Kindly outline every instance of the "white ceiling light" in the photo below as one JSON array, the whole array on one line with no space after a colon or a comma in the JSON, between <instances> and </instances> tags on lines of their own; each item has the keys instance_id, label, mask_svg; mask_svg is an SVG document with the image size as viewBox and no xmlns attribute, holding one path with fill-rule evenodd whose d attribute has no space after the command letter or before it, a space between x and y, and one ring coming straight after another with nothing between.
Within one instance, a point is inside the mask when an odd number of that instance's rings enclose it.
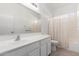
<instances>
[{"instance_id":1,"label":"white ceiling light","mask_svg":"<svg viewBox=\"0 0 79 59\"><path fill-rule=\"evenodd\" d=\"M38 13L39 13L39 10L36 3L20 3L25 6Z\"/></svg>"}]
</instances>

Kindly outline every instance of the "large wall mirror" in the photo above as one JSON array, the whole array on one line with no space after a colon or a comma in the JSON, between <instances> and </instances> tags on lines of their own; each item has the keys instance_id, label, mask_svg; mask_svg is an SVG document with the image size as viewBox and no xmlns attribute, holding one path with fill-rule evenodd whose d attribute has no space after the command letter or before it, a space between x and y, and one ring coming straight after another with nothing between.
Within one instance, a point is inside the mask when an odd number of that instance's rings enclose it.
<instances>
[{"instance_id":1,"label":"large wall mirror","mask_svg":"<svg viewBox=\"0 0 79 59\"><path fill-rule=\"evenodd\" d=\"M39 32L40 30L40 17L39 19L40 15L36 13L31 10L20 4L12 3L0 3L0 35L7 34L21 33L34 32Z\"/></svg>"}]
</instances>

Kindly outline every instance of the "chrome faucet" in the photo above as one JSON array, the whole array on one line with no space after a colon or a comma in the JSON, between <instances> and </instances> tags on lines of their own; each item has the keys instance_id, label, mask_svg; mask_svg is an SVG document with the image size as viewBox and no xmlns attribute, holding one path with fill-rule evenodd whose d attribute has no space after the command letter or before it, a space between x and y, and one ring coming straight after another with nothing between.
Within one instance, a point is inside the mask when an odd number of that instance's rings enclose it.
<instances>
[{"instance_id":1,"label":"chrome faucet","mask_svg":"<svg viewBox=\"0 0 79 59\"><path fill-rule=\"evenodd\" d=\"M20 39L20 35L17 35L16 40L14 41L19 41Z\"/></svg>"}]
</instances>

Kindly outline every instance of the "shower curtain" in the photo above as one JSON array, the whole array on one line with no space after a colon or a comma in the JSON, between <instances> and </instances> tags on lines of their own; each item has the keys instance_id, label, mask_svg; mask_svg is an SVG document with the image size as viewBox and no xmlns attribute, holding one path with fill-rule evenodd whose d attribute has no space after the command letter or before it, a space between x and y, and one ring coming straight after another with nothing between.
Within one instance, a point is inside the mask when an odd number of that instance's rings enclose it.
<instances>
[{"instance_id":1,"label":"shower curtain","mask_svg":"<svg viewBox=\"0 0 79 59\"><path fill-rule=\"evenodd\" d=\"M75 33L76 21L76 13L72 12L74 13L71 13L67 14L54 17L50 18L49 19L49 33L51 36L53 40L57 40L59 42L58 47L65 48L69 48L70 38L73 37L74 31Z\"/></svg>"}]
</instances>

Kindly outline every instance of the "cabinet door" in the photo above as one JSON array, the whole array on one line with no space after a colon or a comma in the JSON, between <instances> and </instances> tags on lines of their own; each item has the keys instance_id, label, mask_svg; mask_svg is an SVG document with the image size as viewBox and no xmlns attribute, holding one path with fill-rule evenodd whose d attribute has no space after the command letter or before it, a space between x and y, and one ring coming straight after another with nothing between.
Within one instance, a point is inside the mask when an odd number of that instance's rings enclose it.
<instances>
[{"instance_id":1,"label":"cabinet door","mask_svg":"<svg viewBox=\"0 0 79 59\"><path fill-rule=\"evenodd\" d=\"M46 56L47 55L46 51L47 47L46 49L47 45L45 44L43 45L41 45L41 56Z\"/></svg>"},{"instance_id":2,"label":"cabinet door","mask_svg":"<svg viewBox=\"0 0 79 59\"><path fill-rule=\"evenodd\" d=\"M29 52L29 56L40 56L40 49L38 49L40 48L36 49L32 51Z\"/></svg>"},{"instance_id":3,"label":"cabinet door","mask_svg":"<svg viewBox=\"0 0 79 59\"><path fill-rule=\"evenodd\" d=\"M47 38L41 41L41 56L46 56L50 54L51 52L51 41L50 37Z\"/></svg>"},{"instance_id":4,"label":"cabinet door","mask_svg":"<svg viewBox=\"0 0 79 59\"><path fill-rule=\"evenodd\" d=\"M52 39L48 38L47 43L47 54L48 56L51 52L51 40Z\"/></svg>"}]
</instances>

